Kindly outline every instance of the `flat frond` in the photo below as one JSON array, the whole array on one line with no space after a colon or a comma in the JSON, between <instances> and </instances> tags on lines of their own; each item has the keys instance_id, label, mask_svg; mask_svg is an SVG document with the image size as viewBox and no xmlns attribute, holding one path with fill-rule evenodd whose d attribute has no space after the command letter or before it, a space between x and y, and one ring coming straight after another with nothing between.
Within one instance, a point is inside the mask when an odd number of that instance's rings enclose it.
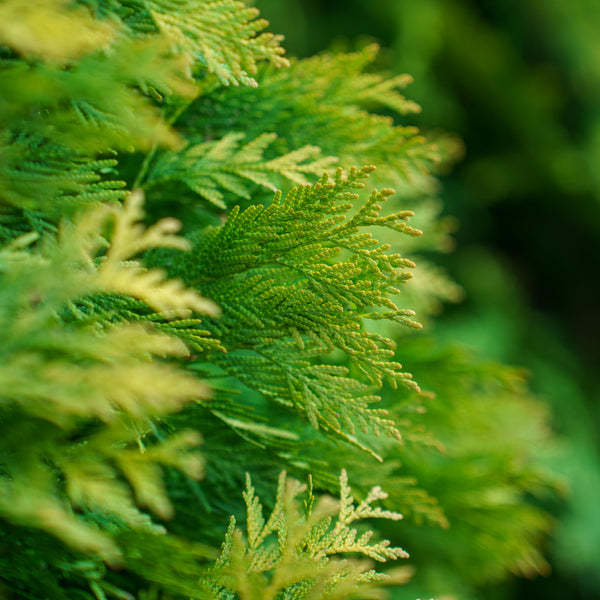
<instances>
[{"instance_id":1,"label":"flat frond","mask_svg":"<svg viewBox=\"0 0 600 600\"><path fill-rule=\"evenodd\" d=\"M6 133L0 137L0 193L4 203L25 211L43 213L48 222L57 222L59 217L74 213L78 210L101 203L117 202L125 197L124 182L115 178L117 160L113 158L94 159L75 154L67 148L50 144L41 139L22 136L12 141ZM24 223L28 219L25 214L14 212L15 217L20 214L20 222Z\"/></svg>"},{"instance_id":2,"label":"flat frond","mask_svg":"<svg viewBox=\"0 0 600 600\"><path fill-rule=\"evenodd\" d=\"M214 569L201 579L201 587L218 592L231 593L233 597L257 597L250 591L260 589L261 599L294 598L299 600L340 599L348 597L368 598L372 583L379 584L386 579L386 575L371 570L370 562L350 557L358 555L382 562L408 556L402 549L391 547L388 541L372 542L374 532L367 530L359 536L356 530L347 527L340 512L336 523L333 517L340 511L340 504L326 495L315 500L310 489L307 502L302 503L298 497L308 489L296 481L287 479L282 472L274 507L266 525L262 516L263 509L248 478L245 496L247 508L247 541L233 519L219 558ZM369 510L357 508L357 519L364 518L371 512L383 518L398 518L397 514L375 509ZM376 489L361 506L368 505L383 495Z\"/></svg>"},{"instance_id":3,"label":"flat frond","mask_svg":"<svg viewBox=\"0 0 600 600\"><path fill-rule=\"evenodd\" d=\"M382 203L392 194L391 190L375 191L357 212L350 212L372 168L362 168L345 173L339 170L333 178L325 174L316 185L293 188L285 198L277 196L269 207L252 206L242 211L233 210L223 226L209 230L195 240L188 261L181 262L176 274L189 284L199 288L222 308L219 320L205 319L205 327L229 352L211 357L216 365L267 397L298 412L313 425L360 446L354 430L387 433L399 438L400 433L385 413L370 406L378 398L368 392L368 384L382 385L384 380L418 389L394 358L394 344L388 339L360 326L367 319L385 319L413 327L420 327L412 320L413 312L398 307L389 299L410 276L405 270L414 266L412 262L389 252L389 246L380 244L363 227L391 228L413 236L420 233L405 224L412 213L402 212L381 218ZM358 370L358 378L350 377L345 366L313 364L315 358L320 360L334 349L341 350Z\"/></svg>"},{"instance_id":4,"label":"flat frond","mask_svg":"<svg viewBox=\"0 0 600 600\"><path fill-rule=\"evenodd\" d=\"M129 195L121 211L116 213L114 231L105 253L99 261L98 268L93 261L104 244L97 230L98 219L106 221L106 215L114 211L107 211L105 207L99 209L98 213L88 213L73 230L65 233L69 237L89 239L89 246L82 258L90 271L90 277L94 282L94 288L90 292L111 292L139 299L166 316L187 316L193 311L216 315L219 311L212 302L200 297L198 293L184 286L180 281L168 279L165 273L157 269L147 270L137 261L133 257L150 248L165 247L184 250L188 248L187 241L175 235L180 226L176 220L167 218L146 229L139 222L143 214L142 210L143 196L139 191Z\"/></svg>"},{"instance_id":5,"label":"flat frond","mask_svg":"<svg viewBox=\"0 0 600 600\"><path fill-rule=\"evenodd\" d=\"M376 46L370 46L359 52L344 54L328 54L293 62L289 68L280 71L262 70L257 77L260 84L257 89L239 89L233 94L227 89L215 91L208 96L199 96L182 120L184 128L188 125L195 130L205 127L212 135L223 136L232 130L245 132L248 137L256 137L265 131L278 132L278 152L283 154L311 145L317 145L325 156L337 157L343 165L372 163L380 166L385 179L397 186L407 185L412 192L424 186L424 178L431 187L430 173L442 160L441 146L425 138L416 127L399 124L388 114L390 110L403 114L418 111L417 105L405 99L397 90L410 82L410 76L391 77L365 72L376 56Z\"/></svg>"},{"instance_id":6,"label":"flat frond","mask_svg":"<svg viewBox=\"0 0 600 600\"><path fill-rule=\"evenodd\" d=\"M245 85L256 86L256 81L251 76L256 73L258 61L267 60L276 66L287 66L288 62L283 56L284 51L279 45L282 36L261 32L269 23L258 17L258 10L247 6L238 0L220 0L216 1L204 0L145 0L152 16L161 31L170 37L173 42L194 55L197 61L218 77L219 81L225 85L241 83Z\"/></svg>"},{"instance_id":7,"label":"flat frond","mask_svg":"<svg viewBox=\"0 0 600 600\"><path fill-rule=\"evenodd\" d=\"M230 132L220 140L197 143L192 139L189 146L183 151L161 153L154 164L144 185L145 188L174 181L181 181L197 194L222 209L226 208L225 197L250 199L252 190L257 186L275 191L283 180L295 184L308 184L307 174L320 174L337 159L329 157L319 157L320 149L311 145L268 160L264 155L267 148L276 138L275 134L264 134L244 144L245 134Z\"/></svg>"},{"instance_id":8,"label":"flat frond","mask_svg":"<svg viewBox=\"0 0 600 600\"><path fill-rule=\"evenodd\" d=\"M162 440L153 436L152 421L180 411L185 406L208 396L208 389L198 378L161 359L185 357L190 352L179 339L143 324L103 321L97 318L65 319L66 310L94 294L111 292L111 281L120 288L120 268L128 268L134 281L149 272L130 258L153 246L182 247L171 223L160 223L147 229L140 226L141 196L135 195L120 209L108 207L94 208L70 226L62 226L57 240L48 235L31 248L32 236L19 237L0 251L0 378L2 418L0 425L1 486L0 517L9 522L41 529L79 551L92 553L112 564L119 564L119 552L105 524L119 524L161 532L139 508L144 506L165 519L173 513L164 487L161 466L175 467L192 477L201 476L201 463L193 449L199 442L198 436L184 431ZM174 293L164 309L168 311L211 310L212 305L179 285L183 294ZM162 281L153 280L151 287L138 293L151 303L154 292L162 298ZM103 527L94 526L85 519L86 514L103 515ZM113 220L112 245L105 237L110 216ZM118 291L122 294L135 291L132 285Z\"/></svg>"}]
</instances>

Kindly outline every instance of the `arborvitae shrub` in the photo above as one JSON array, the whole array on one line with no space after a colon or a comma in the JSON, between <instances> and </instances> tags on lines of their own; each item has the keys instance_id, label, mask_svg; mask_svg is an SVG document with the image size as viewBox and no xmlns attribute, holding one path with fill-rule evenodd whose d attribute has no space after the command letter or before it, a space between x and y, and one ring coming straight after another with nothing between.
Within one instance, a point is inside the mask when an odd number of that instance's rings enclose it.
<instances>
[{"instance_id":1,"label":"arborvitae shrub","mask_svg":"<svg viewBox=\"0 0 600 600\"><path fill-rule=\"evenodd\" d=\"M556 485L541 459L549 438L544 407L530 395L518 370L483 361L437 342L429 324L443 301L457 300L462 292L431 258L448 246L449 222L440 216L435 173L457 144L448 139L429 140L403 120L419 108L401 94L410 77L380 75L373 69L377 48L290 62L255 10L236 0L4 0L0 5L0 574L6 598L128 598L288 599L379 598L386 586L394 599L457 592L467 598L511 572L529 576L547 569L540 548L551 521L537 502Z\"/></svg>"}]
</instances>

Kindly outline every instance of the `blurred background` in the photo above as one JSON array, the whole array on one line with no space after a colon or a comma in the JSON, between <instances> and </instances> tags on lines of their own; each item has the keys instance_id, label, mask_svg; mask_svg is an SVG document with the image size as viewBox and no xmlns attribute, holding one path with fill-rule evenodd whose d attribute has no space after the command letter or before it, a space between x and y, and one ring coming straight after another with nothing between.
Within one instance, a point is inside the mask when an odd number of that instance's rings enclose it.
<instances>
[{"instance_id":1,"label":"blurred background","mask_svg":"<svg viewBox=\"0 0 600 600\"><path fill-rule=\"evenodd\" d=\"M533 390L548 401L554 411L553 424L563 443L550 468L561 472L570 483L568 500L551 508L558 519L554 537L547 551L554 571L547 577L511 583L509 589L490 590L490 597L583 599L600 599L600 342L600 287L597 283L600 261L600 0L590 0L358 0L257 0L255 4L271 23L270 31L284 34L288 56L306 57L331 48L350 50L376 40L383 47L378 66L387 71L410 73L415 79L406 94L422 106L422 113L405 121L431 131L442 130L461 137L465 149L463 158L441 179L445 214L458 218L455 251L437 258L465 290L465 301L446 307L434 324L438 339L459 340L484 356L528 368Z\"/></svg>"}]
</instances>

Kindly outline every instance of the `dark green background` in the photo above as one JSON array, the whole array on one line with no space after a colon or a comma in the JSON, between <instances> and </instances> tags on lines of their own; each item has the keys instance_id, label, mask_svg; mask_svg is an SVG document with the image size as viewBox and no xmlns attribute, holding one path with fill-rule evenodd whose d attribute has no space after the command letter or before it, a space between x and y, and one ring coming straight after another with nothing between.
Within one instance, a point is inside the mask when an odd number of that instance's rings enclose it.
<instances>
[{"instance_id":1,"label":"dark green background","mask_svg":"<svg viewBox=\"0 0 600 600\"><path fill-rule=\"evenodd\" d=\"M489 589L489 597L588 599L600 598L600 418L598 364L600 360L600 287L597 282L600 262L600 1L594 0L486 0L284 0L260 0L255 3L271 22L271 31L284 34L288 55L303 57L331 48L354 49L374 40L383 46L378 66L389 71L410 73L416 79L406 94L423 106L422 114L407 121L427 129L456 133L464 141L465 156L443 179L442 195L446 213L459 219L455 252L438 258L467 292L462 304L448 307L433 325L439 338L462 342L486 356L529 368L532 388L550 402L554 413L554 426L562 439L562 447L551 468L565 475L570 484L570 496L561 506L551 507L559 520L549 552L554 571L551 577Z\"/></svg>"}]
</instances>

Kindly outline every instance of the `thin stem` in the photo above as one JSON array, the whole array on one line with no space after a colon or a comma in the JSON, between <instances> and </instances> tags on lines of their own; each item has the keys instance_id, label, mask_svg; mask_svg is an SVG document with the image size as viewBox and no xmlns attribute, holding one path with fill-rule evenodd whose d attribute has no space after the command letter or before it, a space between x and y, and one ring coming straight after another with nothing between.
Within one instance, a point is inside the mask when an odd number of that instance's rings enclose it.
<instances>
[{"instance_id":1,"label":"thin stem","mask_svg":"<svg viewBox=\"0 0 600 600\"><path fill-rule=\"evenodd\" d=\"M150 164L156 153L158 147L155 143L149 152L146 156L144 160L133 184L132 189L136 189L141 187L141 184L148 171Z\"/></svg>"}]
</instances>

